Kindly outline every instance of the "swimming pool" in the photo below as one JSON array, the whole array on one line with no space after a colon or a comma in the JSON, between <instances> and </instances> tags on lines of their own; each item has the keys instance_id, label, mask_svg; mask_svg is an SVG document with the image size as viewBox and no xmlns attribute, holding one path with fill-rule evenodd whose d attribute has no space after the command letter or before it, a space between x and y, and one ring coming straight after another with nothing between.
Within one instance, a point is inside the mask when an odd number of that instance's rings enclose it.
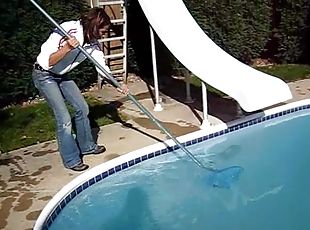
<instances>
[{"instance_id":1,"label":"swimming pool","mask_svg":"<svg viewBox=\"0 0 310 230\"><path fill-rule=\"evenodd\" d=\"M72 181L59 192L44 209L36 223L35 229L147 229L298 229L309 229L310 225L307 221L307 215L310 203L307 197L310 191L310 184L307 178L309 171L307 165L310 160L310 143L307 139L310 135L310 100L306 100L265 111L264 116L257 114L240 121L231 124L227 127L219 126L212 133L206 134L204 130L185 136L179 139L187 145L189 150L203 162L206 155L214 160L217 167L222 168L234 165L240 165L244 170L239 180L229 189L214 188L208 184L208 172L196 166L179 150L174 150L173 144L168 142L172 147L167 147L161 143L131 153L96 167Z\"/></svg>"}]
</instances>

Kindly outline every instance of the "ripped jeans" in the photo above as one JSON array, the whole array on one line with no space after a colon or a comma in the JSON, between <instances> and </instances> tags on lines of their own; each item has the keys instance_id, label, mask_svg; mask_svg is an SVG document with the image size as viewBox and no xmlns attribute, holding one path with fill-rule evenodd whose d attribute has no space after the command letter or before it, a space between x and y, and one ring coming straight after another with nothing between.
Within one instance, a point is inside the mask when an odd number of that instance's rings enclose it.
<instances>
[{"instance_id":1,"label":"ripped jeans","mask_svg":"<svg viewBox=\"0 0 310 230\"><path fill-rule=\"evenodd\" d=\"M57 129L57 140L60 153L65 167L71 168L77 165L81 162L81 152L93 151L97 146L93 140L91 132L90 123L88 118L89 108L83 96L74 81L68 79L64 76L53 75L47 72L34 69L32 75L33 80L36 87L37 88L53 110L56 121ZM76 128L76 140L72 133L72 127L71 118L65 102L66 101L74 108L75 112L74 116Z\"/></svg>"}]
</instances>

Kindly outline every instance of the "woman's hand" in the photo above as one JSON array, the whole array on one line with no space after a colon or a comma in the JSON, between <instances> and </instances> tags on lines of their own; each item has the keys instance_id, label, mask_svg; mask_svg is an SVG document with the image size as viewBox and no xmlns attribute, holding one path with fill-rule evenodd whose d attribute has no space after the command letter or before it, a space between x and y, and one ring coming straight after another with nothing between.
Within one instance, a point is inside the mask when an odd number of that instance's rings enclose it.
<instances>
[{"instance_id":1,"label":"woman's hand","mask_svg":"<svg viewBox=\"0 0 310 230\"><path fill-rule=\"evenodd\" d=\"M78 47L79 45L79 41L74 37L70 37L70 38L66 40L66 44L65 45L68 50L71 50Z\"/></svg>"},{"instance_id":2,"label":"woman's hand","mask_svg":"<svg viewBox=\"0 0 310 230\"><path fill-rule=\"evenodd\" d=\"M121 93L125 95L127 95L129 92L128 86L126 84L122 84L121 87L122 88L117 88L117 90Z\"/></svg>"}]
</instances>

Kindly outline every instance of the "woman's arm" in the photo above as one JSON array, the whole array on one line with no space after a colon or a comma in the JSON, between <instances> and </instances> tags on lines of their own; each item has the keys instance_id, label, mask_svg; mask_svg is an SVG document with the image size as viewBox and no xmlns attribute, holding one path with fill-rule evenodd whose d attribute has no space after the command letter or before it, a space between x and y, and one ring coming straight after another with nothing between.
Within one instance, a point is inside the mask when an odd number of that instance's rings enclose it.
<instances>
[{"instance_id":1,"label":"woman's arm","mask_svg":"<svg viewBox=\"0 0 310 230\"><path fill-rule=\"evenodd\" d=\"M71 49L68 50L68 47L65 47L63 50L59 51L63 47L71 44L67 42L69 39L66 41L63 35L58 29L54 29L47 39L41 46L40 52L38 56L37 57L37 61L40 65L40 66L46 70L53 68L53 66L63 58ZM77 28L76 21L69 21L61 24L65 31L67 31L73 38L74 34L70 34L73 33L78 32ZM61 53L56 53L59 52ZM52 64L54 65L49 65Z\"/></svg>"},{"instance_id":2,"label":"woman's arm","mask_svg":"<svg viewBox=\"0 0 310 230\"><path fill-rule=\"evenodd\" d=\"M74 37L72 37L68 39L63 47L62 47L55 52L50 55L49 60L49 66L53 66L59 62L65 55L73 49L79 46L79 41Z\"/></svg>"}]
</instances>

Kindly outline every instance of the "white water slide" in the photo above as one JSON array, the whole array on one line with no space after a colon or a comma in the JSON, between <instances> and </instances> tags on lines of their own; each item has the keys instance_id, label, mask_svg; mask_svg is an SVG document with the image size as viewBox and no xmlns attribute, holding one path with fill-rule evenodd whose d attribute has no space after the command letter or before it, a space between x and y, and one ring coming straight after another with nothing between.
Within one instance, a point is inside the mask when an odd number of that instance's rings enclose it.
<instances>
[{"instance_id":1,"label":"white water slide","mask_svg":"<svg viewBox=\"0 0 310 230\"><path fill-rule=\"evenodd\" d=\"M285 101L292 98L288 85L280 79L256 70L242 63L224 51L213 42L198 25L187 9L182 0L138 0L150 24L156 32L159 37L175 57L189 70L203 81L215 88L234 98L245 111L250 112L265 108Z\"/></svg>"}]
</instances>

